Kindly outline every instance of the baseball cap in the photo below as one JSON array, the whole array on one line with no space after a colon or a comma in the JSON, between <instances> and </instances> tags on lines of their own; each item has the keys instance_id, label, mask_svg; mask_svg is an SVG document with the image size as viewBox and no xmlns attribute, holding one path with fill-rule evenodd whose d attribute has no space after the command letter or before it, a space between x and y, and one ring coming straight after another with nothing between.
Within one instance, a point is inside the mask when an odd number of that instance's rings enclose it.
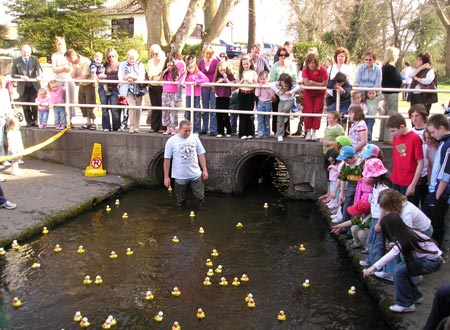
<instances>
[{"instance_id":1,"label":"baseball cap","mask_svg":"<svg viewBox=\"0 0 450 330\"><path fill-rule=\"evenodd\" d=\"M366 200L359 200L353 205L348 207L347 210L348 214L352 215L350 216L355 216L363 214L365 215L369 213L370 213L371 208L371 204Z\"/></svg>"},{"instance_id":2,"label":"baseball cap","mask_svg":"<svg viewBox=\"0 0 450 330\"><path fill-rule=\"evenodd\" d=\"M352 141L351 141L350 137L346 136L339 136L334 140L342 146L350 146L352 145Z\"/></svg>"},{"instance_id":3,"label":"baseball cap","mask_svg":"<svg viewBox=\"0 0 450 330\"><path fill-rule=\"evenodd\" d=\"M366 144L363 149L359 154L360 157L365 159L373 157L378 157L380 150L378 146L374 144Z\"/></svg>"},{"instance_id":4,"label":"baseball cap","mask_svg":"<svg viewBox=\"0 0 450 330\"><path fill-rule=\"evenodd\" d=\"M354 156L356 154L355 149L351 146L343 146L341 150L339 155L337 158L337 160L341 161Z\"/></svg>"},{"instance_id":5,"label":"baseball cap","mask_svg":"<svg viewBox=\"0 0 450 330\"><path fill-rule=\"evenodd\" d=\"M366 161L364 165L363 173L363 177L370 177L368 178L378 177L383 174L387 173L388 171L381 160L377 158L371 158Z\"/></svg>"}]
</instances>

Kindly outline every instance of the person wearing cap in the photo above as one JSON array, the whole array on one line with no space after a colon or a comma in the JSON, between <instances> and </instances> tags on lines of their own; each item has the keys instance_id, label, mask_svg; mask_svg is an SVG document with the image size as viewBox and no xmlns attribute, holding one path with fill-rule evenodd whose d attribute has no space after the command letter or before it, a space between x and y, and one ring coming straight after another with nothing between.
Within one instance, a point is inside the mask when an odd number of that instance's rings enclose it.
<instances>
[{"instance_id":1,"label":"person wearing cap","mask_svg":"<svg viewBox=\"0 0 450 330\"><path fill-rule=\"evenodd\" d=\"M354 148L350 146L344 146L341 150L337 160L345 162L341 169L339 173L338 178L340 181L340 191L339 204L343 204L343 221L350 220L350 216L347 211L347 208L352 205L353 205L356 188L358 182L362 177L363 165L361 161L357 156ZM336 188L331 197L334 198L337 192Z\"/></svg>"},{"instance_id":2,"label":"person wearing cap","mask_svg":"<svg viewBox=\"0 0 450 330\"><path fill-rule=\"evenodd\" d=\"M368 143L370 144L366 144L362 150L359 154L359 157L365 159L377 158L381 160L383 160L383 155L381 150L377 145Z\"/></svg>"},{"instance_id":3,"label":"person wearing cap","mask_svg":"<svg viewBox=\"0 0 450 330\"><path fill-rule=\"evenodd\" d=\"M353 239L353 243L349 246L353 249L364 248L366 247L366 241L370 225L371 220L370 211L371 204L366 200L359 200L353 206L348 207L347 212L352 216L351 220L346 221L332 227L331 233L338 233L342 228L351 227L351 231Z\"/></svg>"}]
</instances>

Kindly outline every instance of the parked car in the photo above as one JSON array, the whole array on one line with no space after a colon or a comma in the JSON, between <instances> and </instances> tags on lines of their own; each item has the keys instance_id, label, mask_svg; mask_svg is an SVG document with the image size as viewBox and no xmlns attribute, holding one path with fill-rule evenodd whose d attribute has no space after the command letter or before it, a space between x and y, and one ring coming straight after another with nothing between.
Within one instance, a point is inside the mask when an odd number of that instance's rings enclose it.
<instances>
[{"instance_id":1,"label":"parked car","mask_svg":"<svg viewBox=\"0 0 450 330\"><path fill-rule=\"evenodd\" d=\"M223 45L225 45L226 49L226 53L229 59L230 58L238 57L242 55L242 52L241 47L234 44L225 42L224 40L220 40L220 44Z\"/></svg>"},{"instance_id":2,"label":"parked car","mask_svg":"<svg viewBox=\"0 0 450 330\"><path fill-rule=\"evenodd\" d=\"M269 43L264 43L263 54L269 57L269 58L273 58L276 53L278 49L278 48L275 44Z\"/></svg>"}]
</instances>

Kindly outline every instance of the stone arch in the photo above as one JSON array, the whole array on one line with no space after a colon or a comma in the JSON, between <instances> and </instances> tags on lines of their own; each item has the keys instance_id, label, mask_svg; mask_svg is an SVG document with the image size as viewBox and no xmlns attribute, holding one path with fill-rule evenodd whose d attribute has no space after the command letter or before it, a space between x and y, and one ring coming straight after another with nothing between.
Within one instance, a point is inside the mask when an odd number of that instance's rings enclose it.
<instances>
[{"instance_id":1,"label":"stone arch","mask_svg":"<svg viewBox=\"0 0 450 330\"><path fill-rule=\"evenodd\" d=\"M158 185L163 185L164 179L163 165L164 161L164 150L159 150L150 161L147 171L147 174L150 179L150 181Z\"/></svg>"},{"instance_id":2,"label":"stone arch","mask_svg":"<svg viewBox=\"0 0 450 330\"><path fill-rule=\"evenodd\" d=\"M232 191L233 194L242 194L249 183L253 180L255 180L264 166L271 166L270 162L277 161L286 167L288 185L287 189L292 190L291 174L290 165L278 154L270 150L262 150L260 149L247 153L239 159L232 171L231 179Z\"/></svg>"}]
</instances>

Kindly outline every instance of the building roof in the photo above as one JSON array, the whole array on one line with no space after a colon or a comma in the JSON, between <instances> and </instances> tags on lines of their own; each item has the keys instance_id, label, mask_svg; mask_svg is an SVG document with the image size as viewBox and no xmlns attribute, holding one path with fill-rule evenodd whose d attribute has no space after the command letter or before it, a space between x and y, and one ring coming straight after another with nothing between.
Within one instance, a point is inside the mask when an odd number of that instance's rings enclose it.
<instances>
[{"instance_id":1,"label":"building roof","mask_svg":"<svg viewBox=\"0 0 450 330\"><path fill-rule=\"evenodd\" d=\"M119 1L112 5L113 6L105 7L103 12L107 15L124 15L128 14L145 13L142 9L141 5L138 0L119 0Z\"/></svg>"}]
</instances>

